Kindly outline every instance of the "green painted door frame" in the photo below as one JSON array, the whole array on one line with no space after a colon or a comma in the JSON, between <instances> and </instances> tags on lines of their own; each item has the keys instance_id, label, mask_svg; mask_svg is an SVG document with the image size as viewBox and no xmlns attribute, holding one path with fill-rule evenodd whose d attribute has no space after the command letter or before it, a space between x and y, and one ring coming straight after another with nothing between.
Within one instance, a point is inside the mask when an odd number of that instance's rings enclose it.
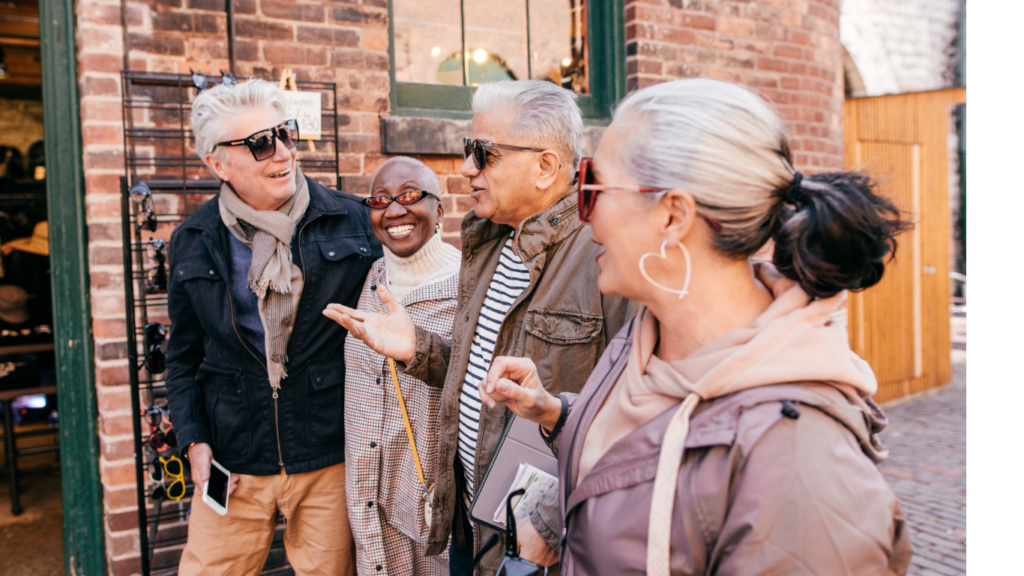
<instances>
[{"instance_id":1,"label":"green painted door frame","mask_svg":"<svg viewBox=\"0 0 1024 576\"><path fill-rule=\"evenodd\" d=\"M98 418L94 371L90 307L83 163L75 33L76 17L73 0L41 0L40 5L40 25L47 195L54 322L55 357L60 421L60 445L64 532L65 574L79 576L100 576L107 573L101 476L99 470Z\"/></svg>"}]
</instances>

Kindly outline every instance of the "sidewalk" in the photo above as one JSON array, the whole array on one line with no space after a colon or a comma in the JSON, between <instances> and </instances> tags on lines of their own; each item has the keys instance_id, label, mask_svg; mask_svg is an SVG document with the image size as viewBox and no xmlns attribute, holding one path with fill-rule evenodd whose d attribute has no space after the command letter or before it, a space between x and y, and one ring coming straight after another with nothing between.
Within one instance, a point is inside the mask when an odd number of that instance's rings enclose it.
<instances>
[{"instance_id":1,"label":"sidewalk","mask_svg":"<svg viewBox=\"0 0 1024 576\"><path fill-rule=\"evenodd\" d=\"M908 520L914 555L908 574L920 576L954 576L966 574L966 459L966 347L965 318L954 319L954 347L953 382L950 387L935 395L913 400L886 410L891 424L881 433L881 441L890 451L889 459L881 464L880 469L899 499Z\"/></svg>"}]
</instances>

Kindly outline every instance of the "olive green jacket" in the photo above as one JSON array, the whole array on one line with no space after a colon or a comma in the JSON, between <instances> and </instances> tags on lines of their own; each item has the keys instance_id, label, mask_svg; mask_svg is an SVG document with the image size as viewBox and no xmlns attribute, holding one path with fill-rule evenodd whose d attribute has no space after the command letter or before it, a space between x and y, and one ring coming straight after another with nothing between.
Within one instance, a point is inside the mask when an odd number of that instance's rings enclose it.
<instances>
[{"instance_id":1,"label":"olive green jacket","mask_svg":"<svg viewBox=\"0 0 1024 576\"><path fill-rule=\"evenodd\" d=\"M498 334L494 356L529 357L536 363L540 378L553 394L581 391L607 344L637 310L627 298L602 295L597 288L599 270L596 259L602 248L591 241L591 229L578 220L575 187L550 208L522 222L513 243L530 275L530 285L511 306ZM450 341L418 327L415 357L403 371L431 385L443 388L439 437L439 464L437 468L432 524L427 553L432 556L443 552L456 525L456 542L462 542L461 507L456 505L466 485L458 455L459 403L478 317L503 247L513 228L479 218L472 211L463 219L461 231L462 255L457 308ZM491 410L484 404L480 418L474 477L482 479L510 413L502 404ZM502 560L504 544L494 548L481 560L479 574L493 574ZM494 531L475 524L473 541L477 550Z\"/></svg>"}]
</instances>

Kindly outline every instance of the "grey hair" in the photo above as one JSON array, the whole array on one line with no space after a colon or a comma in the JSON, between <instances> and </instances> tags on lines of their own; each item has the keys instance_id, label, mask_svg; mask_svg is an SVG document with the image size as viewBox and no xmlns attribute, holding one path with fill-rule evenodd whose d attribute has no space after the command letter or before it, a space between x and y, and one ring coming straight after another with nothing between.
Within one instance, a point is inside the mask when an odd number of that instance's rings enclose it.
<instances>
[{"instance_id":1,"label":"grey hair","mask_svg":"<svg viewBox=\"0 0 1024 576\"><path fill-rule=\"evenodd\" d=\"M827 298L842 291L868 288L881 280L887 260L896 251L896 237L910 226L894 203L877 193L875 183L865 174L850 172L819 173L805 177L794 172L787 129L768 103L754 92L737 84L707 79L684 79L647 87L627 97L615 112L612 127L627 137L621 158L623 168L642 186L685 190L693 195L700 213L721 223L714 236L716 249L734 258L747 258L773 239L773 262L782 275L796 281L812 297Z\"/></svg>"},{"instance_id":2,"label":"grey hair","mask_svg":"<svg viewBox=\"0 0 1024 576\"><path fill-rule=\"evenodd\" d=\"M409 156L395 156L389 158L378 167L370 179L370 185L371 195L379 175L389 166L400 163L409 164L415 167L425 178L424 182L418 182L428 191L440 197L440 184L436 173L420 160Z\"/></svg>"},{"instance_id":3,"label":"grey hair","mask_svg":"<svg viewBox=\"0 0 1024 576\"><path fill-rule=\"evenodd\" d=\"M284 93L276 84L262 79L252 79L234 86L220 84L201 92L195 99L192 105L190 121L194 136L197 154L205 163L207 154L213 153L217 143L230 139L231 135L227 134L226 119L233 115L252 109L265 109L272 108L280 113L283 118L286 114L286 102Z\"/></svg>"},{"instance_id":4,"label":"grey hair","mask_svg":"<svg viewBox=\"0 0 1024 576\"><path fill-rule=\"evenodd\" d=\"M529 140L538 147L553 145L561 153L571 157L573 171L577 168L582 157L583 143L583 124L581 111L576 103L577 94L546 80L507 80L500 82L482 85L476 90L472 103L473 113L485 113L496 109L507 108L516 112L516 118L510 126L510 136Z\"/></svg>"},{"instance_id":5,"label":"grey hair","mask_svg":"<svg viewBox=\"0 0 1024 576\"><path fill-rule=\"evenodd\" d=\"M776 225L781 199L793 178L787 131L779 117L764 100L748 88L728 82L701 78L676 80L647 87L628 96L614 111L612 126L626 135L627 141L621 159L624 169L642 186L686 190L693 195L701 213L720 222L723 227L716 237L719 250L738 257L748 256L766 243ZM804 179L804 188L813 188L815 183Z\"/></svg>"}]
</instances>

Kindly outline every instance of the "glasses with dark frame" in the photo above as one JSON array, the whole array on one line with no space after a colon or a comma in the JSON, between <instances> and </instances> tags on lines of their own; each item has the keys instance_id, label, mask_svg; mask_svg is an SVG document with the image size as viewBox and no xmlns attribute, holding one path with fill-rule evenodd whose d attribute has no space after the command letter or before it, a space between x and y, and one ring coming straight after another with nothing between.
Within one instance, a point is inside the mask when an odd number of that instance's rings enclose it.
<instances>
[{"instance_id":1,"label":"glasses with dark frame","mask_svg":"<svg viewBox=\"0 0 1024 576\"><path fill-rule=\"evenodd\" d=\"M581 160L578 176L578 213L580 221L585 223L590 221L599 194L607 190L619 190L643 193L655 193L669 190L668 188L646 187L623 185L611 185L599 184L595 182L592 159L585 158ZM713 218L702 214L700 215L712 229L719 232L722 228L721 223Z\"/></svg>"},{"instance_id":2,"label":"glasses with dark frame","mask_svg":"<svg viewBox=\"0 0 1024 576\"><path fill-rule=\"evenodd\" d=\"M514 514L513 500L517 497L525 494L525 489L521 488L509 493L506 502L506 547L505 556L497 571L496 576L522 576L547 575L548 568L537 565L520 557L518 544L516 520Z\"/></svg>"},{"instance_id":3,"label":"glasses with dark frame","mask_svg":"<svg viewBox=\"0 0 1024 576\"><path fill-rule=\"evenodd\" d=\"M146 243L148 256L156 262L156 267L148 273L147 282L145 286L146 293L150 294L167 291L168 278L166 264L166 252L167 244L165 240L161 238L153 238Z\"/></svg>"},{"instance_id":4,"label":"glasses with dark frame","mask_svg":"<svg viewBox=\"0 0 1024 576\"><path fill-rule=\"evenodd\" d=\"M544 152L545 150L536 148L516 146L478 140L472 140L468 138L463 138L465 159L472 157L477 169L482 171L486 165L489 149L496 149L515 152L529 151L530 152Z\"/></svg>"},{"instance_id":5,"label":"glasses with dark frame","mask_svg":"<svg viewBox=\"0 0 1024 576\"><path fill-rule=\"evenodd\" d=\"M166 338L166 329L162 324L155 322L151 322L144 327L143 330L146 341L147 349L144 359L144 365L151 376L155 376L166 371L166 357L161 347Z\"/></svg>"},{"instance_id":6,"label":"glasses with dark frame","mask_svg":"<svg viewBox=\"0 0 1024 576\"><path fill-rule=\"evenodd\" d=\"M157 224L152 193L146 182L140 180L136 185L131 188L129 193L130 197L137 205L136 214L136 223L139 228L152 232L156 232Z\"/></svg>"},{"instance_id":7,"label":"glasses with dark frame","mask_svg":"<svg viewBox=\"0 0 1024 576\"><path fill-rule=\"evenodd\" d=\"M386 209L392 202L396 202L402 205L411 205L425 198L430 197L440 200L437 196L425 190L410 190L393 197L382 195L374 195L363 199L361 202L372 209Z\"/></svg>"},{"instance_id":8,"label":"glasses with dark frame","mask_svg":"<svg viewBox=\"0 0 1024 576\"><path fill-rule=\"evenodd\" d=\"M289 149L294 149L299 138L299 131L297 119L289 119L277 126L257 132L243 139L222 142L215 144L214 149L218 146L247 146L257 162L262 162L276 155L276 146L278 139Z\"/></svg>"}]
</instances>

